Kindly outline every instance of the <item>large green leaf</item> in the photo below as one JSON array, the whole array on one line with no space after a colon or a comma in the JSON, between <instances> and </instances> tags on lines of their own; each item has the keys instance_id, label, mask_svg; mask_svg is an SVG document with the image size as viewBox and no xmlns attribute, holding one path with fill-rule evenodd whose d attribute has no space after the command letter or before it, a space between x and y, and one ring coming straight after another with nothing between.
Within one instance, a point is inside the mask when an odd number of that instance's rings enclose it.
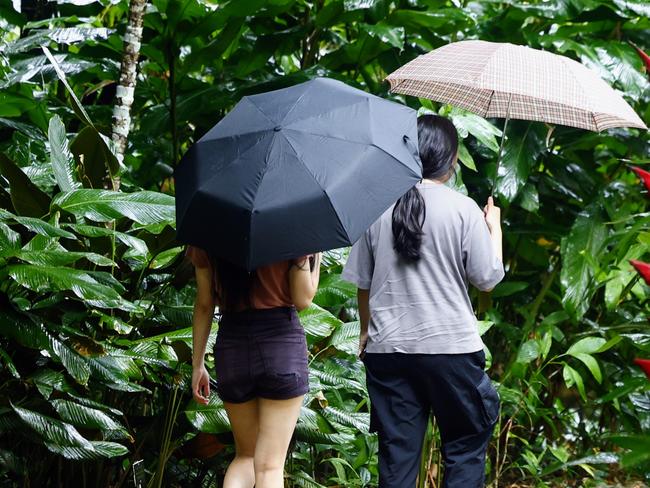
<instances>
[{"instance_id":1,"label":"large green leaf","mask_svg":"<svg viewBox=\"0 0 650 488\"><path fill-rule=\"evenodd\" d=\"M602 383L602 373L598 363L596 359L592 355L583 353L573 353L572 356L579 360L587 367L594 377L598 383Z\"/></svg>"},{"instance_id":2,"label":"large green leaf","mask_svg":"<svg viewBox=\"0 0 650 488\"><path fill-rule=\"evenodd\" d=\"M49 336L51 350L56 354L68 373L79 383L83 385L87 385L91 371L86 359L68 346L53 336L48 334Z\"/></svg>"},{"instance_id":3,"label":"large green leaf","mask_svg":"<svg viewBox=\"0 0 650 488\"><path fill-rule=\"evenodd\" d=\"M58 250L46 250L44 251L20 251L8 253L0 253L2 255L15 257L31 264L49 266L65 266L83 259L85 259L94 264L100 266L118 266L114 261L101 255L90 252L74 252Z\"/></svg>"},{"instance_id":4,"label":"large green leaf","mask_svg":"<svg viewBox=\"0 0 650 488\"><path fill-rule=\"evenodd\" d=\"M140 224L150 224L164 222L175 227L175 203L174 198L166 194L149 191L141 191L130 193L93 189L80 189L75 191L58 194L52 202L53 207L71 213L79 218L83 217L98 222L105 222L123 217L128 218Z\"/></svg>"},{"instance_id":5,"label":"large green leaf","mask_svg":"<svg viewBox=\"0 0 650 488\"><path fill-rule=\"evenodd\" d=\"M496 137L501 136L502 131L483 118L470 112L457 108L453 108L450 114L452 120L458 131L460 136L464 138L469 134L473 136L481 143L494 152L498 152L499 146Z\"/></svg>"},{"instance_id":6,"label":"large green leaf","mask_svg":"<svg viewBox=\"0 0 650 488\"><path fill-rule=\"evenodd\" d=\"M335 389L343 388L358 392L365 393L366 390L363 384L356 378L349 378L342 375L340 371L332 367L329 362L324 364L318 364L312 363L310 366L310 376L317 378L323 388L332 387ZM349 370L347 374L353 374Z\"/></svg>"},{"instance_id":7,"label":"large green leaf","mask_svg":"<svg viewBox=\"0 0 650 488\"><path fill-rule=\"evenodd\" d=\"M126 233L117 231L108 228L83 224L68 224L68 227L83 236L94 238L99 237L114 237L118 241L129 247L129 256L138 256L145 260L149 260L149 253L147 245L145 241L139 238Z\"/></svg>"},{"instance_id":8,"label":"large green leaf","mask_svg":"<svg viewBox=\"0 0 650 488\"><path fill-rule=\"evenodd\" d=\"M352 355L356 355L358 351L360 328L359 322L352 322L350 323L345 323L336 328L330 339L330 345L341 351Z\"/></svg>"},{"instance_id":9,"label":"large green leaf","mask_svg":"<svg viewBox=\"0 0 650 488\"><path fill-rule=\"evenodd\" d=\"M78 181L75 173L74 160L70 151L68 144L65 127L59 116L55 115L50 120L48 132L50 147L51 162L56 180L59 187L62 191L71 191L81 186Z\"/></svg>"},{"instance_id":10,"label":"large green leaf","mask_svg":"<svg viewBox=\"0 0 650 488\"><path fill-rule=\"evenodd\" d=\"M105 39L110 35L111 31L106 28L80 27L59 27L40 30L32 30L29 35L22 37L9 45L7 51L8 53L13 54L27 51L45 44L50 40L60 44L71 44L83 41Z\"/></svg>"},{"instance_id":11,"label":"large green leaf","mask_svg":"<svg viewBox=\"0 0 650 488\"><path fill-rule=\"evenodd\" d=\"M99 429L109 431L117 431L124 437L130 437L122 425L100 410L79 404L68 400L60 399L56 399L50 402L54 407L62 420L80 428L89 429Z\"/></svg>"},{"instance_id":12,"label":"large green leaf","mask_svg":"<svg viewBox=\"0 0 650 488\"><path fill-rule=\"evenodd\" d=\"M0 153L0 171L5 178L9 181L11 200L15 209L19 214L34 217L41 217L48 214L49 209L50 197L38 188L17 165L6 156Z\"/></svg>"},{"instance_id":13,"label":"large green leaf","mask_svg":"<svg viewBox=\"0 0 650 488\"><path fill-rule=\"evenodd\" d=\"M510 202L514 201L527 182L532 170L537 163L537 159L544 148L544 142L543 125L534 123L519 121L510 121L507 130L501 161L498 170L496 192Z\"/></svg>"},{"instance_id":14,"label":"large green leaf","mask_svg":"<svg viewBox=\"0 0 650 488\"><path fill-rule=\"evenodd\" d=\"M66 71L61 64L65 57L63 56L54 56L46 46L42 45L41 47L47 59L51 64L52 67L70 95L73 109L82 122L89 126L94 126L88 114L79 100L71 86L70 86L66 76Z\"/></svg>"},{"instance_id":15,"label":"large green leaf","mask_svg":"<svg viewBox=\"0 0 650 488\"><path fill-rule=\"evenodd\" d=\"M45 444L49 449L74 448L79 449L79 453L86 451L93 451L94 449L91 443L80 434L72 425L27 409L12 405L13 410L15 411L24 423L36 432L42 437ZM72 460L81 458L71 456Z\"/></svg>"},{"instance_id":16,"label":"large green leaf","mask_svg":"<svg viewBox=\"0 0 650 488\"><path fill-rule=\"evenodd\" d=\"M5 314L0 314L0 331L3 336L11 338L26 347L40 351L44 351L51 357L59 361L73 378L79 383L86 385L90 376L90 369L85 359L72 349L58 337L54 335L41 323L35 323L27 317L17 317Z\"/></svg>"},{"instance_id":17,"label":"large green leaf","mask_svg":"<svg viewBox=\"0 0 650 488\"><path fill-rule=\"evenodd\" d=\"M7 267L7 272L16 282L29 289L39 293L70 290L80 298L98 307L109 308L127 306L128 302L123 299L115 288L102 283L85 271L60 266L58 267L26 264L16 264Z\"/></svg>"},{"instance_id":18,"label":"large green leaf","mask_svg":"<svg viewBox=\"0 0 650 488\"><path fill-rule=\"evenodd\" d=\"M148 389L129 380L129 372L126 368L131 367L133 363L132 360L123 361L122 358L116 358L109 356L95 356L86 358L94 379L96 377L102 380L109 388L120 391L131 392L148 392Z\"/></svg>"},{"instance_id":19,"label":"large green leaf","mask_svg":"<svg viewBox=\"0 0 650 488\"><path fill-rule=\"evenodd\" d=\"M30 379L44 398L48 400L54 391L61 392L71 392L72 388L69 386L64 373L46 368L40 368L32 375Z\"/></svg>"},{"instance_id":20,"label":"large green leaf","mask_svg":"<svg viewBox=\"0 0 650 488\"><path fill-rule=\"evenodd\" d=\"M356 297L357 288L354 284L342 280L340 274L331 274L321 275L321 281L313 301L320 307L329 308L334 308L342 306L346 304L352 299Z\"/></svg>"},{"instance_id":21,"label":"large green leaf","mask_svg":"<svg viewBox=\"0 0 650 488\"><path fill-rule=\"evenodd\" d=\"M214 392L210 397L208 405L201 405L192 399L186 407L185 414L189 422L197 429L202 432L217 434L231 431L230 423L222 402Z\"/></svg>"},{"instance_id":22,"label":"large green leaf","mask_svg":"<svg viewBox=\"0 0 650 488\"><path fill-rule=\"evenodd\" d=\"M13 71L6 76L3 82L0 82L0 89L10 88L19 83L28 82L38 76L50 78L54 71L46 56L32 56L16 60L12 64ZM75 74L94 66L94 63L74 57L74 55L60 54L52 57L61 73Z\"/></svg>"},{"instance_id":23,"label":"large green leaf","mask_svg":"<svg viewBox=\"0 0 650 488\"><path fill-rule=\"evenodd\" d=\"M472 156L464 142L460 139L458 149L458 159L463 165L472 170L477 172L476 164Z\"/></svg>"},{"instance_id":24,"label":"large green leaf","mask_svg":"<svg viewBox=\"0 0 650 488\"><path fill-rule=\"evenodd\" d=\"M564 364L563 369L563 378L567 387L570 388L575 385L577 388L583 400L586 401L587 399L586 392L583 379L580 373L567 364Z\"/></svg>"},{"instance_id":25,"label":"large green leaf","mask_svg":"<svg viewBox=\"0 0 650 488\"><path fill-rule=\"evenodd\" d=\"M522 345L518 352L517 356L516 361L522 363L528 363L536 359L540 356L540 347L539 342L535 339L531 339L522 344Z\"/></svg>"},{"instance_id":26,"label":"large green leaf","mask_svg":"<svg viewBox=\"0 0 650 488\"><path fill-rule=\"evenodd\" d=\"M6 223L0 221L0 249L7 250L16 250L20 248L20 235L15 231L10 228Z\"/></svg>"},{"instance_id":27,"label":"large green leaf","mask_svg":"<svg viewBox=\"0 0 650 488\"><path fill-rule=\"evenodd\" d=\"M118 443L106 441L90 441L91 450L84 447L62 446L52 443L46 443L47 447L53 452L59 454L68 459L75 460L96 460L104 458L109 458L127 455L129 450L124 446Z\"/></svg>"},{"instance_id":28,"label":"large green leaf","mask_svg":"<svg viewBox=\"0 0 650 488\"><path fill-rule=\"evenodd\" d=\"M351 427L363 433L368 433L369 431L370 414L366 413L352 412L345 411L331 406L326 406L323 410L323 414L333 422Z\"/></svg>"},{"instance_id":29,"label":"large green leaf","mask_svg":"<svg viewBox=\"0 0 650 488\"><path fill-rule=\"evenodd\" d=\"M32 217L15 216L14 220L24 226L29 230L37 235L55 238L60 237L68 239L76 239L75 235L56 226L38 218Z\"/></svg>"},{"instance_id":30,"label":"large green leaf","mask_svg":"<svg viewBox=\"0 0 650 488\"><path fill-rule=\"evenodd\" d=\"M613 0L614 5L616 5L621 11L621 13L627 16L632 17L636 15L647 18L650 17L650 6L646 0Z\"/></svg>"},{"instance_id":31,"label":"large green leaf","mask_svg":"<svg viewBox=\"0 0 650 488\"><path fill-rule=\"evenodd\" d=\"M599 352L600 350L607 341L605 339L598 337L587 337L580 340L575 343L567 350L566 354L572 355L579 354L591 354Z\"/></svg>"},{"instance_id":32,"label":"large green leaf","mask_svg":"<svg viewBox=\"0 0 650 488\"><path fill-rule=\"evenodd\" d=\"M329 312L313 303L310 307L300 312L300 321L304 328L307 335L312 338L321 338L328 337L335 328L339 326L342 322Z\"/></svg>"},{"instance_id":33,"label":"large green leaf","mask_svg":"<svg viewBox=\"0 0 650 488\"><path fill-rule=\"evenodd\" d=\"M390 45L399 49L403 48L404 40L404 27L396 27L390 26L383 22L372 25L366 24L360 24L359 27L369 34L382 42Z\"/></svg>"},{"instance_id":34,"label":"large green leaf","mask_svg":"<svg viewBox=\"0 0 650 488\"><path fill-rule=\"evenodd\" d=\"M600 213L596 207L591 207L588 211L581 214L577 217L568 235L562 239L561 246L562 267L560 277L564 294L563 303L566 310L574 320L578 320L585 314L589 307L591 298L596 290L596 284L594 278L596 271L595 267L603 250L607 233L607 229L600 217Z\"/></svg>"},{"instance_id":35,"label":"large green leaf","mask_svg":"<svg viewBox=\"0 0 650 488\"><path fill-rule=\"evenodd\" d=\"M637 277L637 271L630 265L630 260L638 260L647 252L650 247L646 244L639 244L631 247L622 259L620 259L615 268L610 271L607 277L607 281L605 287L605 302L609 310L615 309L621 299L626 299L621 295L630 282Z\"/></svg>"},{"instance_id":36,"label":"large green leaf","mask_svg":"<svg viewBox=\"0 0 650 488\"><path fill-rule=\"evenodd\" d=\"M19 379L21 377L11 357L4 349L0 348L0 362L4 363L6 369L14 378Z\"/></svg>"},{"instance_id":37,"label":"large green leaf","mask_svg":"<svg viewBox=\"0 0 650 488\"><path fill-rule=\"evenodd\" d=\"M295 431L296 440L312 444L321 444L331 446L339 446L347 440L346 437L338 433L330 434L322 432L315 428L307 426L299 422L296 426Z\"/></svg>"},{"instance_id":38,"label":"large green leaf","mask_svg":"<svg viewBox=\"0 0 650 488\"><path fill-rule=\"evenodd\" d=\"M644 434L638 434L636 435L614 435L609 437L609 440L622 447L631 451L622 456L621 462L624 467L631 467L642 463L646 463L650 461L650 435Z\"/></svg>"},{"instance_id":39,"label":"large green leaf","mask_svg":"<svg viewBox=\"0 0 650 488\"><path fill-rule=\"evenodd\" d=\"M107 173L114 175L119 171L119 164L112 141L110 141L93 126L86 126L80 130L70 145L70 150L74 156L82 183L86 187L101 188Z\"/></svg>"},{"instance_id":40,"label":"large green leaf","mask_svg":"<svg viewBox=\"0 0 650 488\"><path fill-rule=\"evenodd\" d=\"M434 11L420 11L401 9L393 11L387 20L390 24L409 28L439 29L445 26L450 27L457 23L462 24L472 20L461 9L443 8L439 8Z\"/></svg>"}]
</instances>

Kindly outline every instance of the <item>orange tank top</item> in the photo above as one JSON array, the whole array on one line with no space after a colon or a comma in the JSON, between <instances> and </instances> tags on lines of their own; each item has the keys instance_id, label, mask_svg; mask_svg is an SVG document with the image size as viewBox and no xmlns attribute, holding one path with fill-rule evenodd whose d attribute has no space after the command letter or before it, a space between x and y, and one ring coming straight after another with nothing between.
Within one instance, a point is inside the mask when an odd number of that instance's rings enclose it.
<instances>
[{"instance_id":1,"label":"orange tank top","mask_svg":"<svg viewBox=\"0 0 650 488\"><path fill-rule=\"evenodd\" d=\"M304 257L291 261L283 261L267 265L256 269L251 291L251 306L255 309L266 309L278 307L287 307L293 305L290 292L289 273L292 264L303 262L308 257ZM213 276L216 276L211 261L206 251L195 246L189 245L186 254L196 268L209 268ZM213 279L213 286L217 287L220 285Z\"/></svg>"}]
</instances>

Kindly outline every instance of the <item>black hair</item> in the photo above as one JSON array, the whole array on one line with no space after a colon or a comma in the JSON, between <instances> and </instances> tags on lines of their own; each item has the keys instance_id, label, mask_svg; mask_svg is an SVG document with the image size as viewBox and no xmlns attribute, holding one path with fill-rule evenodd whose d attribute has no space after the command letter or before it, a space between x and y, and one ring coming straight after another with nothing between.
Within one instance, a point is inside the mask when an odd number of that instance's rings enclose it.
<instances>
[{"instance_id":1,"label":"black hair","mask_svg":"<svg viewBox=\"0 0 650 488\"><path fill-rule=\"evenodd\" d=\"M213 271L214 269L214 293L221 311L236 311L242 308L247 309L252 307L251 300L251 292L255 275L255 271L249 272L245 269L230 262L224 259L210 255Z\"/></svg>"},{"instance_id":2,"label":"black hair","mask_svg":"<svg viewBox=\"0 0 650 488\"><path fill-rule=\"evenodd\" d=\"M456 129L451 121L441 116L429 114L418 117L417 125L418 129L419 152L423 169L422 174L424 179L441 179L447 177L452 173L458 149L458 137ZM392 215L392 227L395 251L403 258L411 263L420 259L420 250L423 234L422 229L426 216L425 202L417 187L414 186L396 202Z\"/></svg>"}]
</instances>

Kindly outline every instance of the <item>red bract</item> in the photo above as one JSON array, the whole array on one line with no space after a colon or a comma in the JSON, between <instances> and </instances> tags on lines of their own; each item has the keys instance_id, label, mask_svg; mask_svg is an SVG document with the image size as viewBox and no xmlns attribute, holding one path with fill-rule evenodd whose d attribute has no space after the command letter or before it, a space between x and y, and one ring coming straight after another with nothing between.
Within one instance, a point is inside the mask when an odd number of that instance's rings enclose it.
<instances>
[{"instance_id":1,"label":"red bract","mask_svg":"<svg viewBox=\"0 0 650 488\"><path fill-rule=\"evenodd\" d=\"M633 47L634 47L645 66L647 72L650 77L650 56L637 46L635 44L631 43Z\"/></svg>"},{"instance_id":2,"label":"red bract","mask_svg":"<svg viewBox=\"0 0 650 488\"><path fill-rule=\"evenodd\" d=\"M631 167L631 168L643 182L647 190L650 191L650 172L644 170L638 167L634 166Z\"/></svg>"},{"instance_id":3,"label":"red bract","mask_svg":"<svg viewBox=\"0 0 650 488\"><path fill-rule=\"evenodd\" d=\"M646 263L641 261L635 260L630 260L631 264L644 279L649 286L650 284L650 263Z\"/></svg>"},{"instance_id":4,"label":"red bract","mask_svg":"<svg viewBox=\"0 0 650 488\"><path fill-rule=\"evenodd\" d=\"M638 359L638 358L634 360L635 364L636 364L641 367L648 377L650 380L650 360L648 359Z\"/></svg>"}]
</instances>

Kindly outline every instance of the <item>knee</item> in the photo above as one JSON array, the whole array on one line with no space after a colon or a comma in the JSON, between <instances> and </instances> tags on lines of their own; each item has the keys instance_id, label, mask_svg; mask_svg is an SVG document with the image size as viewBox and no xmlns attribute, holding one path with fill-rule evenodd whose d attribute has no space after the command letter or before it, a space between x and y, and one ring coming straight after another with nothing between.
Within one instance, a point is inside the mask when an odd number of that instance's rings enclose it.
<instances>
[{"instance_id":1,"label":"knee","mask_svg":"<svg viewBox=\"0 0 650 488\"><path fill-rule=\"evenodd\" d=\"M254 448L250 449L246 449L236 448L235 458L241 461L252 462L250 463L254 462L255 452Z\"/></svg>"},{"instance_id":2,"label":"knee","mask_svg":"<svg viewBox=\"0 0 650 488\"><path fill-rule=\"evenodd\" d=\"M254 461L254 468L256 473L261 475L275 472L279 471L282 472L284 468L284 461L276 458L264 458L256 457Z\"/></svg>"}]
</instances>

